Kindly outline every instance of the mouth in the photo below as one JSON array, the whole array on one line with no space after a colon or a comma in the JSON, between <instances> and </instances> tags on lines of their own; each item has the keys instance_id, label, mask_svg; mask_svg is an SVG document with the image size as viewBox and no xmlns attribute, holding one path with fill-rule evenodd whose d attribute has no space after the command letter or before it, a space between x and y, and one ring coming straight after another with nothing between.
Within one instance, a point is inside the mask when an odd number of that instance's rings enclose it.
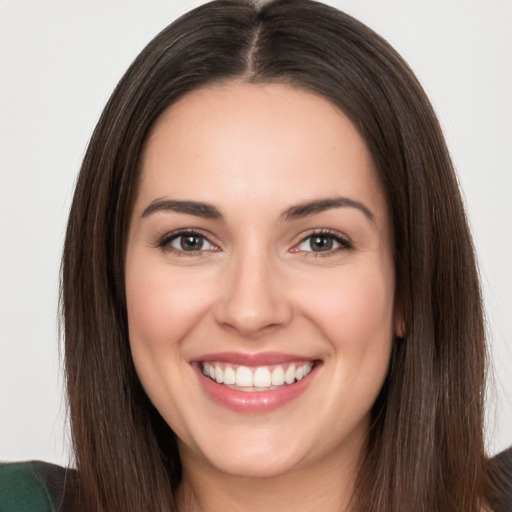
<instances>
[{"instance_id":1,"label":"mouth","mask_svg":"<svg viewBox=\"0 0 512 512\"><path fill-rule=\"evenodd\" d=\"M234 353L221 353L205 356L192 362L192 367L195 369L201 385L207 396L217 404L239 413L266 413L280 408L292 402L305 393L317 374L322 362L318 360L301 357L275 353L267 354L246 355Z\"/></svg>"},{"instance_id":2,"label":"mouth","mask_svg":"<svg viewBox=\"0 0 512 512\"><path fill-rule=\"evenodd\" d=\"M252 367L241 365L236 365L218 361L212 361L210 362L200 362L202 371L205 376L218 384L222 384L232 389L247 392L259 392L275 390L285 386L288 386L300 381L310 373L314 365L314 361L302 362L289 362L284 364Z\"/></svg>"}]
</instances>

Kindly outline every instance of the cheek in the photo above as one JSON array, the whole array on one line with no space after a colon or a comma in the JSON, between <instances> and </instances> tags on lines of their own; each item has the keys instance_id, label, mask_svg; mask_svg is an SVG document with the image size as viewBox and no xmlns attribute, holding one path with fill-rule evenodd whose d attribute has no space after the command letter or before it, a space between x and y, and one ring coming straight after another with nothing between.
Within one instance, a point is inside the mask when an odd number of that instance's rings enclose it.
<instances>
[{"instance_id":1,"label":"cheek","mask_svg":"<svg viewBox=\"0 0 512 512\"><path fill-rule=\"evenodd\" d=\"M385 272L378 265L374 268L366 266L357 267L351 266L329 274L323 282L315 284L308 293L309 297L307 308L317 324L336 349L341 351L350 350L363 351L371 345L380 344L388 345L392 337L394 302L394 281L390 272Z\"/></svg>"},{"instance_id":2,"label":"cheek","mask_svg":"<svg viewBox=\"0 0 512 512\"><path fill-rule=\"evenodd\" d=\"M127 264L126 295L129 329L132 346L140 344L151 346L172 345L179 342L201 314L207 306L209 293L205 285L205 276L201 276L198 272L181 271L168 267L164 264L157 263L142 266L132 270Z\"/></svg>"},{"instance_id":3,"label":"cheek","mask_svg":"<svg viewBox=\"0 0 512 512\"><path fill-rule=\"evenodd\" d=\"M179 406L182 383L189 377L190 369L183 356L184 346L181 342L200 320L201 316L207 308L208 290L205 286L206 277L201 272L172 268L157 258L140 258L127 258L126 273L126 295L130 346L133 360L139 379L149 398L169 424L179 432L182 424L182 417Z\"/></svg>"}]
</instances>

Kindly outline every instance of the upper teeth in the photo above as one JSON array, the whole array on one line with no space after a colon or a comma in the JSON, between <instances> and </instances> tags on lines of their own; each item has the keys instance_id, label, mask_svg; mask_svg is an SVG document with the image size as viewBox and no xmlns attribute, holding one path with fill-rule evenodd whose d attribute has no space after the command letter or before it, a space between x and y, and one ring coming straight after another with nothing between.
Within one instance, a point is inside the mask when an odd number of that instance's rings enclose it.
<instances>
[{"instance_id":1,"label":"upper teeth","mask_svg":"<svg viewBox=\"0 0 512 512\"><path fill-rule=\"evenodd\" d=\"M313 362L309 362L301 364L292 363L285 367L281 365L271 366L250 367L244 366L233 366L225 363L211 362L203 362L203 373L218 383L223 384L246 388L268 388L272 386L280 386L284 384L291 384L302 379L309 374L313 366Z\"/></svg>"}]
</instances>

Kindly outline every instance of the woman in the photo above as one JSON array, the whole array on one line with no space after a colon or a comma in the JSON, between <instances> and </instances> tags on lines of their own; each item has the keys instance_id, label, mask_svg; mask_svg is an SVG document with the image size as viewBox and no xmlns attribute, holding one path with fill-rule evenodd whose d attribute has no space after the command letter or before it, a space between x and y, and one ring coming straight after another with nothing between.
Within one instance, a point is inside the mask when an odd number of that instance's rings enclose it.
<instances>
[{"instance_id":1,"label":"woman","mask_svg":"<svg viewBox=\"0 0 512 512\"><path fill-rule=\"evenodd\" d=\"M276 1L257 8L248 3L227 1L207 4L176 21L149 44L126 73L106 107L89 146L77 185L66 236L62 285L69 406L78 472L68 477L67 500L83 510L276 510L500 510L497 470L485 460L482 436L482 410L485 352L480 295L471 242L453 170L436 118L419 84L399 56L368 28L334 9L308 1Z\"/></svg>"}]
</instances>

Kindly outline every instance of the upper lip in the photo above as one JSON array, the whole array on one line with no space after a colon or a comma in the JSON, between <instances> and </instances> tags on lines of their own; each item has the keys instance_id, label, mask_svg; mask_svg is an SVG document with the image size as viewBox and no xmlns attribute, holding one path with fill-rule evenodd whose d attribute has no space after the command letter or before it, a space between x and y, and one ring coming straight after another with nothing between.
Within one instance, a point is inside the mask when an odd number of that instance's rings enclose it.
<instances>
[{"instance_id":1,"label":"upper lip","mask_svg":"<svg viewBox=\"0 0 512 512\"><path fill-rule=\"evenodd\" d=\"M276 352L246 353L248 352L218 352L216 353L209 353L195 358L190 362L223 362L251 367L252 366L262 366L277 365L292 362L305 362L314 361L315 358L295 354Z\"/></svg>"}]
</instances>

